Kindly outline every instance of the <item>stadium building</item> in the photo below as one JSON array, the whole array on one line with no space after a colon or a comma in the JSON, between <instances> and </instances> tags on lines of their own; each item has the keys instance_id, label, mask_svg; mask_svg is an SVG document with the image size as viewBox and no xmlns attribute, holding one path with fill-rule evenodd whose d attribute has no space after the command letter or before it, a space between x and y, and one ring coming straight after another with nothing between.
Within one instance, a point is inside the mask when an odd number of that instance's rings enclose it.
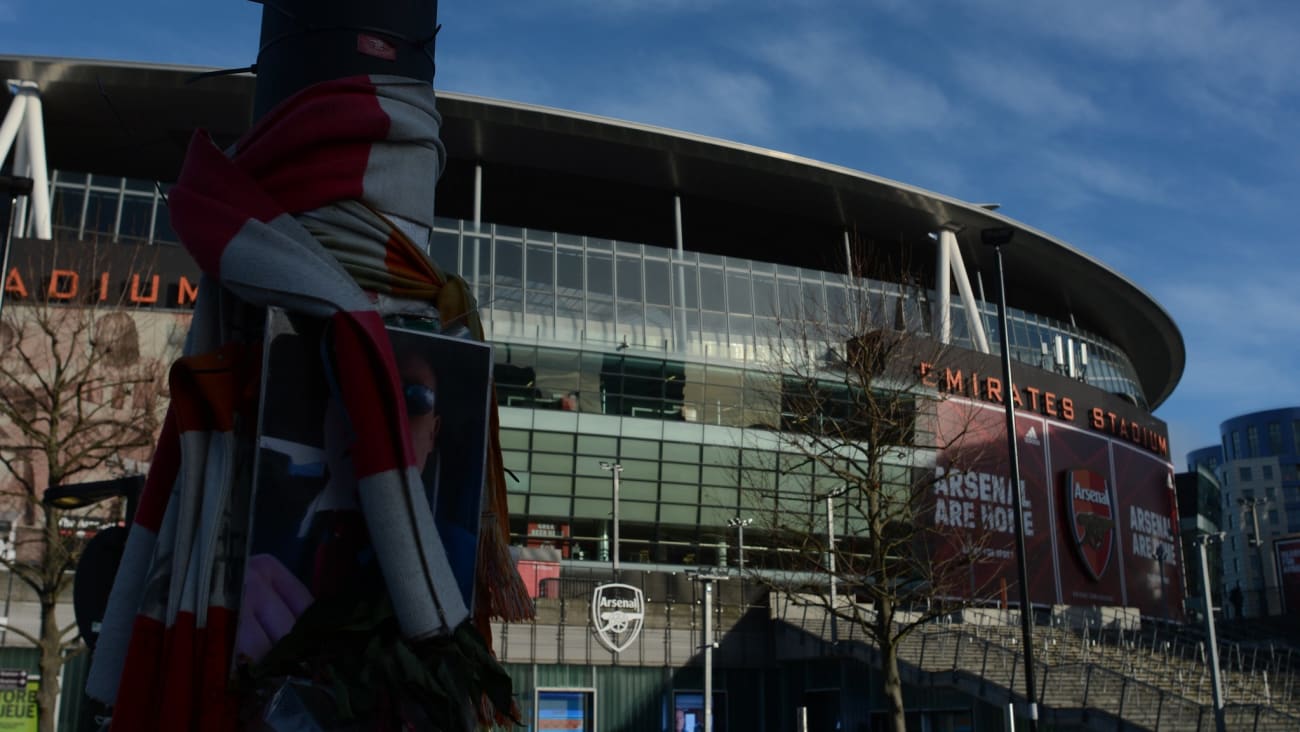
<instances>
[{"instance_id":1,"label":"stadium building","mask_svg":"<svg viewBox=\"0 0 1300 732\"><path fill-rule=\"evenodd\" d=\"M1150 413L1171 395L1183 372L1185 351L1177 326L1157 302L1121 274L1065 243L994 210L854 170L751 146L579 113L443 92L439 101L449 161L439 186L432 258L472 283L494 353L505 462L511 473L511 532L539 605L537 623L498 627L496 645L521 689L521 708L534 729L567 714L589 729L667 729L698 714L702 695L700 593L688 570L732 568L742 556L756 570L772 564L775 548L759 524L744 532L755 489L806 503L829 476L784 473L776 432L788 426L770 395L782 389L775 347L791 323L839 319L854 298L877 302L867 332L901 332L951 347L952 362L908 364L948 401L999 425L1003 394L997 375L996 272L980 231L1011 226L1015 237L1004 250L1022 470L1032 522L1032 603L1046 607L1112 606L1155 617L1183 606L1176 509L1165 425ZM4 78L31 83L10 91L40 99L52 242L39 238L40 215L21 215L5 281L7 309L30 299L106 282L127 292L140 331L180 319L194 300L197 274L169 227L165 198L193 129L205 127L222 146L234 142L251 124L254 79L246 75L193 78L204 69L63 59L0 57ZM796 707L807 707L813 730L868 726L880 700L849 690L875 687L870 666L835 653L781 616L752 581L719 583L720 645L714 659L719 729L789 729ZM641 586L648 601L644 629L635 645L615 653L594 640L586 603L616 557L624 582ZM936 729L987 729L1000 712L990 700L909 677L909 704ZM54 270L76 270L76 252L92 245L111 254L73 279ZM983 511L978 492L953 501L955 511ZM842 517L834 533L850 537L864 528ZM896 273L863 263L898 262Z\"/></svg>"}]
</instances>

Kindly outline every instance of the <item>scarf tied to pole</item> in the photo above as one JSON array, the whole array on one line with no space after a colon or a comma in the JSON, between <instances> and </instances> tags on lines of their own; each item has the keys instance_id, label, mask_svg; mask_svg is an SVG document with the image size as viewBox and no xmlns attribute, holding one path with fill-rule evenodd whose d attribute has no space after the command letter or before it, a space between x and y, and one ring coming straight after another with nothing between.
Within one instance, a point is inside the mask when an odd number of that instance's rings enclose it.
<instances>
[{"instance_id":1,"label":"scarf tied to pole","mask_svg":"<svg viewBox=\"0 0 1300 732\"><path fill-rule=\"evenodd\" d=\"M172 400L110 600L87 685L89 695L114 706L113 730L235 729L239 707L229 679L244 563L261 363L258 314L272 306L325 323L331 363L355 440L351 450L358 500L402 636L413 642L447 636L468 618L429 509L412 447L397 367L383 321L385 306L402 301L434 305L444 330L484 337L472 297L462 279L447 275L410 241L402 229L433 227L433 190L445 159L432 87L401 77L352 77L311 86L272 110L227 155L201 130L193 136L179 180L168 195L173 227L204 274L183 356L169 375ZM483 517L478 554L474 625L489 639L489 617L520 621L532 615L531 603L509 557L504 475L493 399Z\"/></svg>"}]
</instances>

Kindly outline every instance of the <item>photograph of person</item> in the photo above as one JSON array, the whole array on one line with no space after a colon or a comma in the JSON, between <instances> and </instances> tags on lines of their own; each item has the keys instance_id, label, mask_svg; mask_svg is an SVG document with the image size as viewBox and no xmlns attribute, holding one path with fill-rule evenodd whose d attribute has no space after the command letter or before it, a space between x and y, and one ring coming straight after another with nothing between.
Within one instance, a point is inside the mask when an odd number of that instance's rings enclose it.
<instances>
[{"instance_id":1,"label":"photograph of person","mask_svg":"<svg viewBox=\"0 0 1300 732\"><path fill-rule=\"evenodd\" d=\"M236 648L236 662L255 662L292 628L297 618L317 599L347 592L375 592L383 587L359 504L351 460L352 430L321 357L320 333L275 311L269 319L249 543ZM420 469L429 506L462 597L472 607L475 563L485 468L492 359L489 345L412 330L389 329L415 463Z\"/></svg>"}]
</instances>

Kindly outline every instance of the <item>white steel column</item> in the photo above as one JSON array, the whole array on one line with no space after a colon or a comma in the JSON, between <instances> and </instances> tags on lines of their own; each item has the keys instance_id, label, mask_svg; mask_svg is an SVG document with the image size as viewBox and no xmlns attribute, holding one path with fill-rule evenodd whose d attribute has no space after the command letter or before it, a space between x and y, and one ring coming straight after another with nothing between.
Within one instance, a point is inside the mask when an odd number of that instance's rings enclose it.
<instances>
[{"instance_id":1,"label":"white steel column","mask_svg":"<svg viewBox=\"0 0 1300 732\"><path fill-rule=\"evenodd\" d=\"M0 163L6 158L20 128L27 105L28 97L15 90L15 95L5 116L3 123L0 123Z\"/></svg>"},{"instance_id":2,"label":"white steel column","mask_svg":"<svg viewBox=\"0 0 1300 732\"><path fill-rule=\"evenodd\" d=\"M972 338L977 349L983 353L991 353L981 314L978 303L973 294L963 257L953 232L945 231L940 233L941 238L946 237L950 239L949 250L951 255L952 275L956 282L961 300L963 304Z\"/></svg>"},{"instance_id":3,"label":"white steel column","mask_svg":"<svg viewBox=\"0 0 1300 732\"><path fill-rule=\"evenodd\" d=\"M473 270L469 279L476 300L479 296L478 287L479 281L480 259L482 184L482 164L476 164L475 169L473 193L473 215L474 241L472 262Z\"/></svg>"},{"instance_id":4,"label":"white steel column","mask_svg":"<svg viewBox=\"0 0 1300 732\"><path fill-rule=\"evenodd\" d=\"M14 96L4 120L0 125L0 164L7 157L10 149L17 145L22 151L22 156L16 155L14 169L17 174L31 177L33 181L30 215L36 238L51 239L49 179L46 162L41 104L38 87L34 82L14 80L9 80L8 85ZM15 217L13 232L23 236L27 215L20 215Z\"/></svg>"},{"instance_id":5,"label":"white steel column","mask_svg":"<svg viewBox=\"0 0 1300 732\"><path fill-rule=\"evenodd\" d=\"M29 98L25 117L29 164L32 172L33 188L31 196L31 216L36 239L52 239L50 208L49 185L43 126L43 114L38 89L33 82L23 82L21 89Z\"/></svg>"},{"instance_id":6,"label":"white steel column","mask_svg":"<svg viewBox=\"0 0 1300 732\"><path fill-rule=\"evenodd\" d=\"M674 195L674 218L676 251L674 255L675 260L677 303L677 329L676 348L679 353L684 353L687 349L689 339L687 323L686 300L686 290L684 258L684 243L681 202L680 195Z\"/></svg>"},{"instance_id":7,"label":"white steel column","mask_svg":"<svg viewBox=\"0 0 1300 732\"><path fill-rule=\"evenodd\" d=\"M938 336L941 343L946 344L950 343L951 337L951 295L950 291L951 275L951 252L955 245L955 237L950 230L941 230L938 235L937 242L937 257L935 277L935 288L938 300L937 305L938 311Z\"/></svg>"},{"instance_id":8,"label":"white steel column","mask_svg":"<svg viewBox=\"0 0 1300 732\"><path fill-rule=\"evenodd\" d=\"M30 204L30 195L22 195L17 198L17 202L12 211L11 229L14 237L27 237L29 229L28 209ZM14 175L31 178L32 174L28 154L28 146L23 139L19 139L13 147L12 170ZM4 159L0 159L1 165Z\"/></svg>"}]
</instances>

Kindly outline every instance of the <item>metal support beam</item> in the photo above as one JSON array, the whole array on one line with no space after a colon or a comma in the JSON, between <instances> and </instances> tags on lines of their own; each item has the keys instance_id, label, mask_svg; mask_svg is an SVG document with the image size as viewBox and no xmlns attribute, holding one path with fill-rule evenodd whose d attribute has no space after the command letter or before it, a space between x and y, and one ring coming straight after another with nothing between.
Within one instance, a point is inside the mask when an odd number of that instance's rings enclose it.
<instances>
[{"instance_id":1,"label":"metal support beam","mask_svg":"<svg viewBox=\"0 0 1300 732\"><path fill-rule=\"evenodd\" d=\"M678 315L676 328L677 332L676 349L680 354L686 351L689 340L686 305L686 282L684 256L684 243L681 198L679 194L674 196L675 264L677 302L676 309Z\"/></svg>"},{"instance_id":2,"label":"metal support beam","mask_svg":"<svg viewBox=\"0 0 1300 732\"><path fill-rule=\"evenodd\" d=\"M29 81L9 80L8 84L14 98L0 126L0 164L7 157L11 148L15 150L14 174L32 178L30 197L30 223L36 239L52 239L48 169L45 149L42 106L38 85ZM26 234L28 215L25 209L16 214L9 224L15 235L22 236Z\"/></svg>"},{"instance_id":3,"label":"metal support beam","mask_svg":"<svg viewBox=\"0 0 1300 732\"><path fill-rule=\"evenodd\" d=\"M951 338L951 253L955 246L955 237L950 230L941 230L937 237L937 257L935 277L935 289L937 294L938 322L938 337L941 343L949 345Z\"/></svg>"},{"instance_id":4,"label":"metal support beam","mask_svg":"<svg viewBox=\"0 0 1300 732\"><path fill-rule=\"evenodd\" d=\"M968 327L976 347L981 353L991 353L991 351L979 306L979 302L975 299L960 249L956 241L954 232L942 231L939 236L950 238L949 249L951 256L951 273L957 285L959 294L967 317Z\"/></svg>"},{"instance_id":5,"label":"metal support beam","mask_svg":"<svg viewBox=\"0 0 1300 732\"><path fill-rule=\"evenodd\" d=\"M475 164L473 191L473 226L474 230L473 245L472 268L469 279L475 298L481 297L478 291L479 278L481 238L482 200L482 164Z\"/></svg>"}]
</instances>

